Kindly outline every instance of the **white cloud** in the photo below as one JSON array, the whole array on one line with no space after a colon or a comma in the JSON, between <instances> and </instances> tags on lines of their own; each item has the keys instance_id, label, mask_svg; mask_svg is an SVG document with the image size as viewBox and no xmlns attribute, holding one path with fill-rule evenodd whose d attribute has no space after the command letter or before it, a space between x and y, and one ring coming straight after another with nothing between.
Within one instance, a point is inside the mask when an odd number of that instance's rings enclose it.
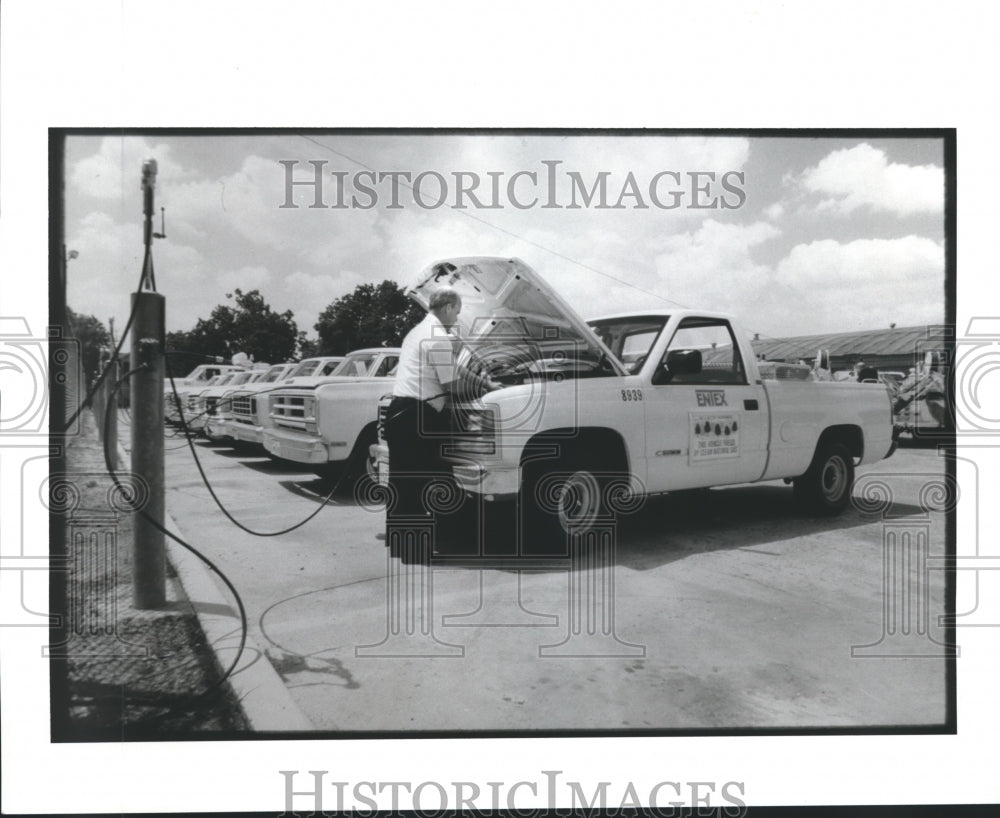
<instances>
[{"instance_id":1,"label":"white cloud","mask_svg":"<svg viewBox=\"0 0 1000 818\"><path fill-rule=\"evenodd\" d=\"M897 239L861 239L846 243L824 240L796 246L777 266L773 280L775 290L786 294L790 321L785 334L803 334L887 327L892 321L901 326L940 322L944 316L944 245L917 235Z\"/></svg>"},{"instance_id":2,"label":"white cloud","mask_svg":"<svg viewBox=\"0 0 1000 818\"><path fill-rule=\"evenodd\" d=\"M688 306L744 315L751 310L757 299L761 286L769 275L769 268L754 261L751 254L753 247L781 235L780 231L769 223L757 222L749 225L725 224L709 219L694 231L667 237L662 244L662 249L655 259L660 283L657 289L670 298Z\"/></svg>"},{"instance_id":3,"label":"white cloud","mask_svg":"<svg viewBox=\"0 0 1000 818\"><path fill-rule=\"evenodd\" d=\"M272 307L279 312L290 309L293 313L299 330L306 331L308 335L315 336L314 325L323 309L336 299L351 292L360 284L373 282L372 277L353 271L344 270L334 274L327 273L313 274L297 271L286 276L280 289L273 293Z\"/></svg>"},{"instance_id":4,"label":"white cloud","mask_svg":"<svg viewBox=\"0 0 1000 818\"><path fill-rule=\"evenodd\" d=\"M219 285L229 293L237 288L244 292L256 289L265 291L272 282L271 272L267 268L260 266L246 266L238 269L224 272L219 275L218 280Z\"/></svg>"},{"instance_id":5,"label":"white cloud","mask_svg":"<svg viewBox=\"0 0 1000 818\"><path fill-rule=\"evenodd\" d=\"M813 167L803 172L797 181L805 191L822 196L817 205L818 210L846 214L867 206L876 211L888 211L903 215L918 213L943 213L944 201L944 173L941 167L934 165L913 166L888 162L885 152L865 143L851 148L834 151Z\"/></svg>"},{"instance_id":6,"label":"white cloud","mask_svg":"<svg viewBox=\"0 0 1000 818\"><path fill-rule=\"evenodd\" d=\"M378 228L378 210L311 208L312 192L307 196L296 188L296 208L283 208L285 189L284 168L276 161L252 155L245 159L239 171L224 177L183 182L165 189L171 212L180 229L225 236L235 232L242 242L287 254L321 267L340 264L373 255L381 249L382 241ZM328 205L335 201L334 182L328 179L322 195Z\"/></svg>"},{"instance_id":7,"label":"white cloud","mask_svg":"<svg viewBox=\"0 0 1000 818\"><path fill-rule=\"evenodd\" d=\"M67 247L77 252L78 256L69 262L67 269L67 300L70 307L80 313L93 315L106 324L112 315L127 315L130 306L129 293L136 289L142 269L142 252L141 235L136 242L135 227L118 224L109 214L92 212L82 218L77 230L67 236Z\"/></svg>"},{"instance_id":8,"label":"white cloud","mask_svg":"<svg viewBox=\"0 0 1000 818\"><path fill-rule=\"evenodd\" d=\"M941 170L890 164L883 153L865 144L834 153L788 181L794 195L751 216L747 210L515 209L457 211L447 206L429 211L410 204L400 210L309 209L310 190L296 189L304 198L298 208L281 208L285 193L284 170L275 157L310 158L284 142L240 141L239 153L216 161L230 170L193 176L179 166L170 171L170 148L191 167L211 166L211 154L227 148L228 141L198 143L190 155L181 141L165 147L134 139L129 148L138 158L155 149L161 166L156 205L166 205L168 241L155 243L157 282L168 298L168 329L188 329L236 288L259 290L276 311L291 309L300 328L310 333L320 310L361 283L391 279L406 285L433 260L458 255L518 256L537 270L584 316L671 306L672 302L737 314L751 327L774 335L920 321L919 314L940 313L943 251L932 239L913 236L894 242L806 242L828 236L828 220L793 220L795 206L805 201L838 211L914 207L922 201L920 180ZM527 167L542 170L541 159L559 159L561 171L576 170L587 180L605 169L619 182L608 186L616 198L620 180L631 170L639 180L665 169L711 171L744 170L751 142L745 139L618 137L417 137L402 139L383 136L368 139L337 137L332 146L379 170L417 172L424 170L510 173ZM135 173L134 200L104 203L105 214L71 215L69 245L81 253L71 265L71 305L98 316L126 315L141 263L141 200ZM112 148L121 140L104 140L98 152L70 168L85 184L87 164L121 162ZM84 211L95 204L70 186L71 202ZM801 241L776 268L775 256L795 240ZM900 308L887 321L867 307ZM331 161L328 170L357 170L351 163Z\"/></svg>"},{"instance_id":9,"label":"white cloud","mask_svg":"<svg viewBox=\"0 0 1000 818\"><path fill-rule=\"evenodd\" d=\"M102 199L141 199L141 172L144 160L155 157L158 167L157 181L165 177L174 180L189 178L191 174L172 159L170 146L164 143L152 143L141 137L104 137L97 153L75 163L69 174L70 183L80 193Z\"/></svg>"}]
</instances>

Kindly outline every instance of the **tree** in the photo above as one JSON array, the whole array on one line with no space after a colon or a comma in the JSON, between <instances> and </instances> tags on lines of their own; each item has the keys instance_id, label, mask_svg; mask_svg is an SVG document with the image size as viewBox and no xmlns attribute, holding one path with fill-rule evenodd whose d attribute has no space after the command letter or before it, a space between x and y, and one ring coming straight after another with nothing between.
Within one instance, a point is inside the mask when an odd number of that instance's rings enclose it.
<instances>
[{"instance_id":1,"label":"tree","mask_svg":"<svg viewBox=\"0 0 1000 818\"><path fill-rule=\"evenodd\" d=\"M111 337L108 331L100 320L93 316L75 313L72 309L67 306L66 311L66 318L69 329L70 338L74 339L80 344L81 364L84 374L88 381L98 373L102 367L102 347L110 352Z\"/></svg>"},{"instance_id":2,"label":"tree","mask_svg":"<svg viewBox=\"0 0 1000 818\"><path fill-rule=\"evenodd\" d=\"M299 331L297 343L297 354L300 359L319 356L320 347L319 340L307 338L305 331Z\"/></svg>"},{"instance_id":3,"label":"tree","mask_svg":"<svg viewBox=\"0 0 1000 818\"><path fill-rule=\"evenodd\" d=\"M208 319L199 319L191 332L170 332L166 338L168 349L174 352L189 352L195 356L208 357L219 356L228 360L237 353L242 352L252 356L256 362L282 362L295 356L299 333L291 311L280 313L274 312L257 289L245 293L237 289L227 296L235 301L235 306L221 305L215 307ZM176 368L186 370L191 368L188 361Z\"/></svg>"},{"instance_id":4,"label":"tree","mask_svg":"<svg viewBox=\"0 0 1000 818\"><path fill-rule=\"evenodd\" d=\"M315 327L319 335L321 354L334 355L345 354L355 349L374 346L398 346L410 329L422 320L425 314L422 308L406 298L404 289L391 280L385 280L378 285L364 284L357 286L353 292L334 301L323 310Z\"/></svg>"}]
</instances>

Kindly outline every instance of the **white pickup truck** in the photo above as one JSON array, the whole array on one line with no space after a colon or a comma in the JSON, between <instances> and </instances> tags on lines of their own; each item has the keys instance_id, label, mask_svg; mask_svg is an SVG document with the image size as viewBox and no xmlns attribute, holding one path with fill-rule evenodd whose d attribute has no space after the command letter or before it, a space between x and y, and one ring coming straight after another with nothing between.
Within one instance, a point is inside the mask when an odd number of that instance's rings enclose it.
<instances>
[{"instance_id":1,"label":"white pickup truck","mask_svg":"<svg viewBox=\"0 0 1000 818\"><path fill-rule=\"evenodd\" d=\"M166 421L172 423L180 423L180 413L178 409L177 398L181 406L186 408L188 395L193 391L199 391L209 385L212 380L220 375L244 371L245 367L220 364L203 364L198 366L183 378L175 378L172 385L168 378L164 385L164 412ZM173 396L176 387L177 399Z\"/></svg>"},{"instance_id":2,"label":"white pickup truck","mask_svg":"<svg viewBox=\"0 0 1000 818\"><path fill-rule=\"evenodd\" d=\"M370 447L376 440L377 409L379 397L392 388L391 378L399 358L400 349L380 347L353 351L344 360L334 375L312 382L296 379L271 392L267 399L269 409L262 436L264 448L271 456L310 465L320 476L376 476L375 467L369 456Z\"/></svg>"},{"instance_id":3,"label":"white pickup truck","mask_svg":"<svg viewBox=\"0 0 1000 818\"><path fill-rule=\"evenodd\" d=\"M694 310L650 310L583 321L548 284L518 259L460 258L431 265L408 295L426 307L434 290L450 285L464 298L459 327L471 367L480 366L506 385L478 400L458 401L453 408L455 428L443 449L460 489L488 500L517 500L525 520L540 536L584 528L622 504L624 497L777 479L793 482L796 496L811 513L835 514L849 503L856 464L876 463L894 450L892 410L886 388L880 384L817 382L795 365L759 368L747 336L730 316ZM384 443L372 448L382 483L389 455Z\"/></svg>"},{"instance_id":4,"label":"white pickup truck","mask_svg":"<svg viewBox=\"0 0 1000 818\"><path fill-rule=\"evenodd\" d=\"M238 448L253 449L262 446L264 426L268 409L268 394L290 383L313 383L315 379L325 378L334 373L344 360L344 356L322 356L305 359L297 364L275 365L261 381L236 390L231 399L231 415L224 430Z\"/></svg>"}]
</instances>

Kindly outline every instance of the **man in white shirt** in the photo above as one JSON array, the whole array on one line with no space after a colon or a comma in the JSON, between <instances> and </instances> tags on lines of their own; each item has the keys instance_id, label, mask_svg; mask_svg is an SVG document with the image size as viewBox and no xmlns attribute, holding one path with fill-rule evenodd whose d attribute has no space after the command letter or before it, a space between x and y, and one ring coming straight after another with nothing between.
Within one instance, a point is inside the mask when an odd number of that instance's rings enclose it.
<instances>
[{"instance_id":1,"label":"man in white shirt","mask_svg":"<svg viewBox=\"0 0 1000 818\"><path fill-rule=\"evenodd\" d=\"M444 288L431 295L428 315L404 339L395 378L393 397L386 414L384 434L389 448L389 477L390 497L387 509L387 524L398 518L422 518L430 516L423 495L428 485L434 480L451 480L450 469L441 456L441 446L446 443L451 427L448 398L460 388L463 398L475 397L503 386L486 376L474 374L457 363L461 344L452 331L462 307L460 294L449 288Z\"/></svg>"}]
</instances>

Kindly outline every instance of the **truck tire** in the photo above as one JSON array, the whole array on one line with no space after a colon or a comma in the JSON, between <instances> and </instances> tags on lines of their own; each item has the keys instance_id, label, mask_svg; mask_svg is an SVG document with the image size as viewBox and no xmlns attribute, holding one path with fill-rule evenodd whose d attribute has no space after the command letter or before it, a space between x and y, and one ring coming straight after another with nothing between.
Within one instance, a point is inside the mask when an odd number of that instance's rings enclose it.
<instances>
[{"instance_id":1,"label":"truck tire","mask_svg":"<svg viewBox=\"0 0 1000 818\"><path fill-rule=\"evenodd\" d=\"M854 460L848 449L841 443L832 442L823 444L819 447L807 472L794 480L794 492L796 499L806 512L819 516L833 516L843 511L849 503L854 480Z\"/></svg>"},{"instance_id":2,"label":"truck tire","mask_svg":"<svg viewBox=\"0 0 1000 818\"><path fill-rule=\"evenodd\" d=\"M377 434L375 424L371 425L362 430L348 459L344 472L344 490L349 494L357 496L368 484L377 482L378 477L376 464L370 454L370 447L377 442Z\"/></svg>"},{"instance_id":3,"label":"truck tire","mask_svg":"<svg viewBox=\"0 0 1000 818\"><path fill-rule=\"evenodd\" d=\"M564 458L559 460L544 460L529 462L524 466L518 502L522 550L525 554L559 556L568 554L569 536L585 533L600 519L609 519L610 512L607 502L607 476L574 458Z\"/></svg>"}]
</instances>

